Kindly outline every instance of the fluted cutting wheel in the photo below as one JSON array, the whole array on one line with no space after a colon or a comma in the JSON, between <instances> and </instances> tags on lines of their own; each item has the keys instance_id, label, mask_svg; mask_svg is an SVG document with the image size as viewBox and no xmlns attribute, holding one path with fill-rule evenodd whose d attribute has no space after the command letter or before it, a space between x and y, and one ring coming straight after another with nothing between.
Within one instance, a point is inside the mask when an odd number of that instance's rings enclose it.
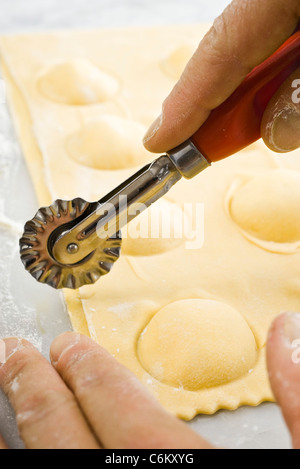
<instances>
[{"instance_id":1,"label":"fluted cutting wheel","mask_svg":"<svg viewBox=\"0 0 300 469\"><path fill-rule=\"evenodd\" d=\"M95 204L86 202L82 199L78 198L71 201L58 200L49 207L40 209L32 220L25 225L25 231L20 241L20 251L22 261L25 267L36 280L57 289L64 288L77 289L84 285L95 283L100 277L109 273L114 264L118 259L120 255L121 243L121 234L117 233L114 237L103 240L99 239L99 247L85 259L76 264L70 265L64 265L55 260L51 253L49 242L51 236L58 230L61 232L68 229L87 216L95 209Z\"/></svg>"}]
</instances>

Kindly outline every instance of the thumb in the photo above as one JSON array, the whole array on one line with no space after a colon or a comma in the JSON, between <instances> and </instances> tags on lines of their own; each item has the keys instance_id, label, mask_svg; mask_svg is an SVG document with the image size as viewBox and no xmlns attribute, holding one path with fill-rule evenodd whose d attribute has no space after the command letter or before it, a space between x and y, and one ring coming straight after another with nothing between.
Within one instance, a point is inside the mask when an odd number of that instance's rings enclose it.
<instances>
[{"instance_id":1,"label":"thumb","mask_svg":"<svg viewBox=\"0 0 300 469\"><path fill-rule=\"evenodd\" d=\"M262 136L266 144L271 150L282 153L296 150L300 145L300 68L298 68L280 88L273 97L268 105L263 118L261 130Z\"/></svg>"},{"instance_id":2,"label":"thumb","mask_svg":"<svg viewBox=\"0 0 300 469\"><path fill-rule=\"evenodd\" d=\"M277 401L281 408L282 412L292 436L293 444L296 449L300 449L300 314L296 313L286 313L277 318L273 324L269 336L267 350L267 358L269 375L272 388Z\"/></svg>"}]
</instances>

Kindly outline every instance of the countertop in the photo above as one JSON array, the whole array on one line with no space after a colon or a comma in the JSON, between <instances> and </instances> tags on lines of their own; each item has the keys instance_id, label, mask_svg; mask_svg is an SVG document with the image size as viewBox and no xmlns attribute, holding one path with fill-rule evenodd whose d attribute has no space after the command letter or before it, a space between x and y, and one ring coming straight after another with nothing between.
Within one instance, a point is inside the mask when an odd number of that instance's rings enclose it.
<instances>
[{"instance_id":1,"label":"countertop","mask_svg":"<svg viewBox=\"0 0 300 469\"><path fill-rule=\"evenodd\" d=\"M20 262L18 252L18 240L24 221L31 218L38 206L7 108L2 92L0 98L0 338L11 336L21 336L31 341L48 358L49 344L57 334L72 329L60 294L34 282L24 270ZM218 15L229 2L228 0L162 0L63 0L1 0L0 34L56 30L100 28L210 22ZM190 423L194 429L215 444L230 448L245 448L284 449L290 447L290 440L279 409L275 404L264 404L256 408L242 408L235 412L222 411L213 416L200 416ZM13 449L23 448L16 427L14 415L5 397L0 393L0 432Z\"/></svg>"}]
</instances>

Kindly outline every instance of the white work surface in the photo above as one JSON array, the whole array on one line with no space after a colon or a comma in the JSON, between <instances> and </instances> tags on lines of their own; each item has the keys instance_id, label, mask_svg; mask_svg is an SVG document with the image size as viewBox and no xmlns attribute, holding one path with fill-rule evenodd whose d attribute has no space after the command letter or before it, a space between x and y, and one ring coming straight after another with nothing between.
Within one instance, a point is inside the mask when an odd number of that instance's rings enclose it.
<instances>
[{"instance_id":1,"label":"white work surface","mask_svg":"<svg viewBox=\"0 0 300 469\"><path fill-rule=\"evenodd\" d=\"M47 358L51 340L60 333L72 329L62 301L60 293L37 283L25 271L19 259L18 250L18 237L25 221L32 218L38 208L32 187L6 106L0 103L0 338L11 336L21 336L31 341ZM53 30L173 24L203 22L211 22L229 2L228 0L95 0L1 0L0 34ZM271 449L285 449L290 447L290 439L279 410L275 404L264 404L257 408L242 408L235 412L222 411L213 416L200 416L190 424L195 430L215 444L230 448ZM0 432L12 448L22 448L23 444L19 440L13 413L5 397L0 393ZM12 221L10 228L5 227L5 215Z\"/></svg>"}]
</instances>

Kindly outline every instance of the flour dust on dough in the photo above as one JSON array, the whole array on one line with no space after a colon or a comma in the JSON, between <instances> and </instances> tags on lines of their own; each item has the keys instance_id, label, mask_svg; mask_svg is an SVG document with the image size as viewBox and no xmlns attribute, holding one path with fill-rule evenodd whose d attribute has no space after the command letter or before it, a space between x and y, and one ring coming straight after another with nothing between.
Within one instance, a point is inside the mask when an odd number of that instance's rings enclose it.
<instances>
[{"instance_id":1,"label":"flour dust on dough","mask_svg":"<svg viewBox=\"0 0 300 469\"><path fill-rule=\"evenodd\" d=\"M66 291L65 297L74 330L90 336L133 372L169 411L185 419L191 419L198 413L213 413L220 409L235 409L242 405L253 405L274 400L268 380L265 348L269 327L274 318L285 310L300 311L300 253L295 247L299 241L299 186L300 162L299 151L277 158L259 142L235 156L214 165L190 181L182 180L160 201L134 221L123 243L122 254L111 273L92 286L83 287L78 292ZM0 41L1 59L18 134L41 204L49 205L57 198L81 197L90 201L99 199L156 156L144 151L141 141L145 129L161 111L161 104L174 86L178 77L209 26L187 26L46 34L3 37ZM196 222L199 202L205 208L203 232L204 245L191 247L185 241L185 235L165 237L157 219L170 219L176 230L185 222L183 207L186 202L192 207L191 220ZM153 236L152 227L157 228L157 235Z\"/></svg>"}]
</instances>

